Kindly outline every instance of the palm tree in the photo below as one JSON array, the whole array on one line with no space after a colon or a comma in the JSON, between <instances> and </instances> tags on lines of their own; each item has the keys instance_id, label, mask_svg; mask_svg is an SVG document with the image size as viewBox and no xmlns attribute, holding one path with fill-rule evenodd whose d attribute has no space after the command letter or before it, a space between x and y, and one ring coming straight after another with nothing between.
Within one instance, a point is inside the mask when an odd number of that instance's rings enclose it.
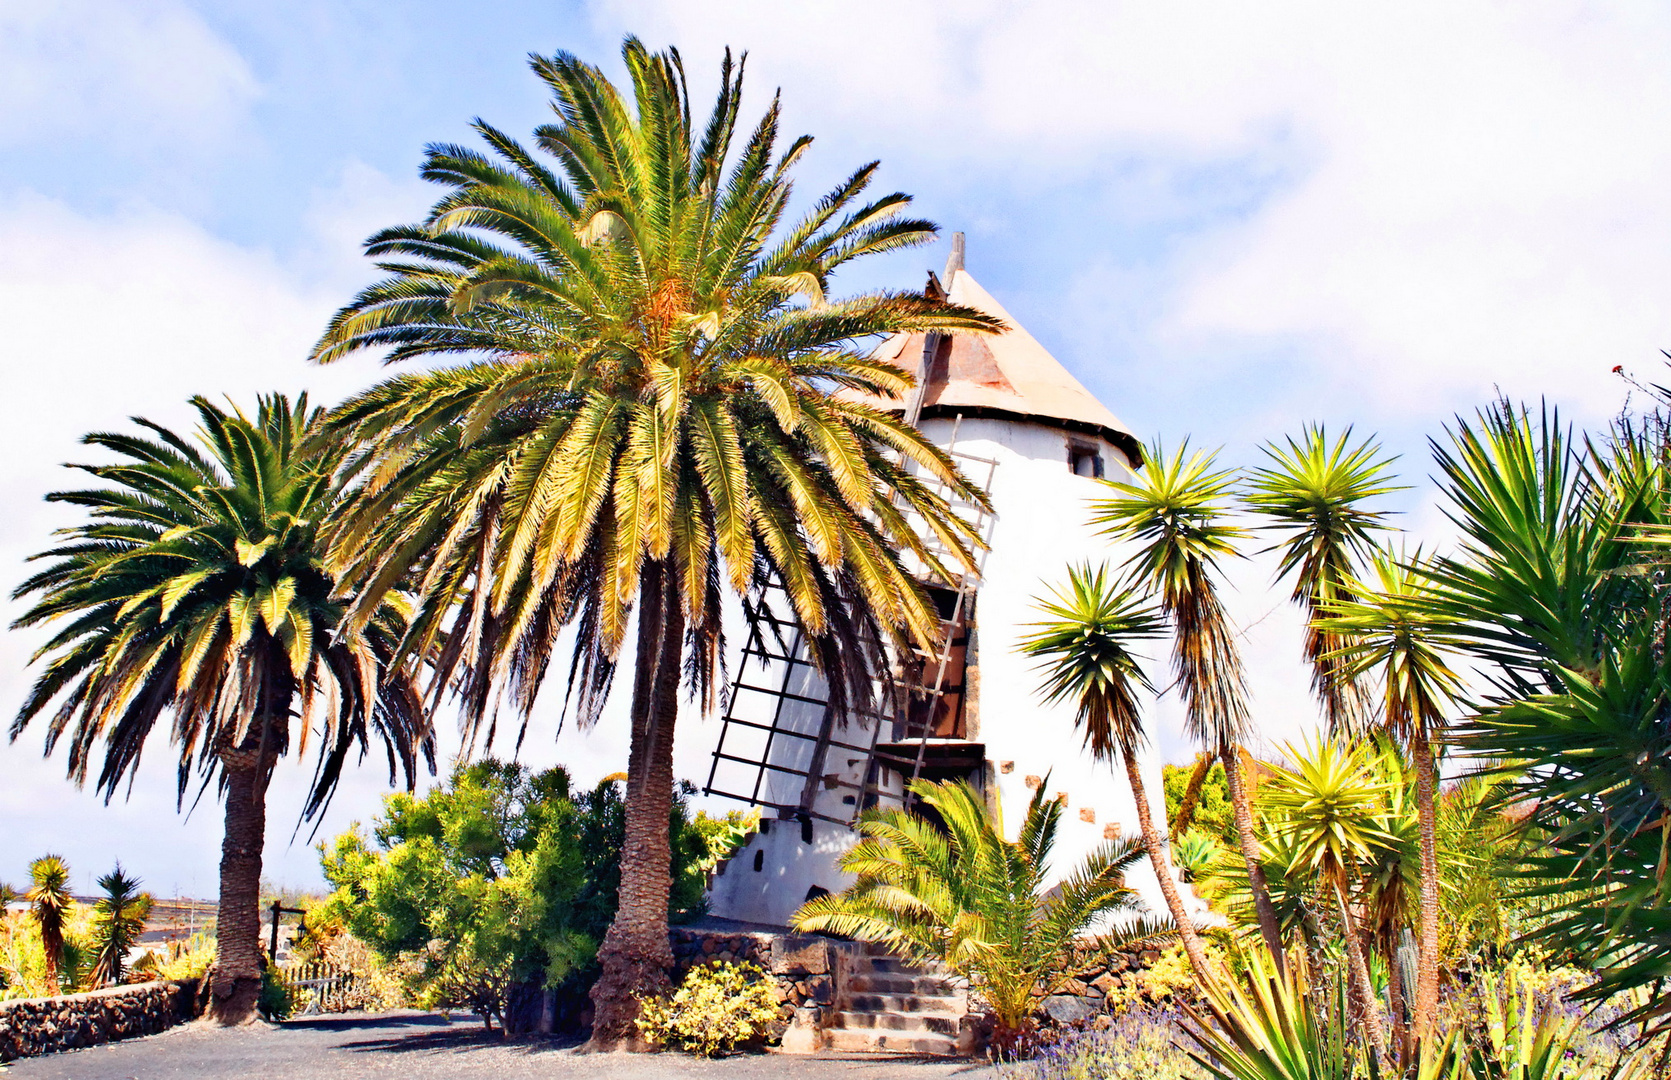
<instances>
[{"instance_id":1,"label":"palm tree","mask_svg":"<svg viewBox=\"0 0 1671 1080\"><path fill-rule=\"evenodd\" d=\"M917 962L941 962L969 980L994 1012L996 1048L1010 1052L1024 1033L1037 996L1056 992L1075 970L1073 964L1087 946L1105 951L1157 944L1172 935L1164 925L1132 917L1142 904L1123 875L1143 850L1127 839L1108 841L1054 886L1047 886L1050 860L1062 811L1061 801L1046 798L1046 783L1035 791L1016 841L1007 841L1001 819L968 783L917 781L910 789L935 818L898 808L866 812L859 826L864 839L842 856L840 867L858 878L847 890L810 900L791 920L802 932L828 932L879 942Z\"/></svg>"},{"instance_id":2,"label":"palm tree","mask_svg":"<svg viewBox=\"0 0 1671 1080\"><path fill-rule=\"evenodd\" d=\"M64 926L74 901L70 891L68 865L61 856L49 854L32 861L29 867L31 886L26 895L32 915L40 931L45 958L46 980L50 993L59 993L64 947Z\"/></svg>"},{"instance_id":3,"label":"palm tree","mask_svg":"<svg viewBox=\"0 0 1671 1080\"><path fill-rule=\"evenodd\" d=\"M1370 982L1360 926L1347 895L1357 868L1393 839L1382 830L1386 799L1384 784L1376 778L1368 747L1324 741L1301 752L1289 751L1294 760L1293 770L1273 765L1273 777L1262 787L1262 803L1279 831L1288 834L1293 859L1288 873L1312 873L1334 897L1342 923L1354 996L1369 1041L1378 1056L1386 1052L1377 997Z\"/></svg>"},{"instance_id":4,"label":"palm tree","mask_svg":"<svg viewBox=\"0 0 1671 1080\"><path fill-rule=\"evenodd\" d=\"M1446 653L1460 643L1444 615L1435 612L1428 595L1432 586L1419 549L1414 555L1401 557L1382 550L1373 559L1374 580L1353 589L1361 600L1333 600L1328 606L1332 616L1322 621L1325 630L1344 642L1334 655L1344 662L1344 674L1353 679L1377 671L1384 688L1382 711L1385 731L1408 748L1415 764L1420 832L1421 894L1418 934L1418 970L1413 1029L1418 1042L1428 1041L1433 1033L1438 1003L1438 969L1440 884L1437 851L1437 774L1433 744L1445 725L1448 705L1461 691L1461 681L1448 665Z\"/></svg>"},{"instance_id":5,"label":"palm tree","mask_svg":"<svg viewBox=\"0 0 1671 1080\"><path fill-rule=\"evenodd\" d=\"M1234 473L1214 468L1216 453L1189 452L1187 441L1171 455L1158 443L1151 447L1146 468L1133 484L1108 482L1117 494L1093 503L1093 522L1116 540L1135 540L1139 546L1126 563L1133 577L1153 593L1173 627L1173 669L1184 700L1189 734L1223 760L1241 849L1248 871L1261 935L1280 969L1285 952L1259 857L1259 846L1240 748L1250 729L1244 672L1238 648L1215 581L1220 557L1237 555L1235 544L1247 531L1225 522Z\"/></svg>"},{"instance_id":6,"label":"palm tree","mask_svg":"<svg viewBox=\"0 0 1671 1080\"><path fill-rule=\"evenodd\" d=\"M98 885L105 892L94 904L94 958L93 985L98 986L119 985L123 980L125 959L142 934L152 906L152 896L138 891L139 879L127 877L118 863L112 872L98 879Z\"/></svg>"},{"instance_id":7,"label":"palm tree","mask_svg":"<svg viewBox=\"0 0 1671 1080\"><path fill-rule=\"evenodd\" d=\"M1293 599L1307 615L1304 657L1312 669L1312 688L1322 704L1330 730L1345 737L1364 731L1369 717L1370 698L1358 680L1346 677L1337 651L1342 642L1322 624L1332 602L1351 599L1357 560L1374 550L1374 532L1385 528L1382 513L1364 508L1365 501L1400 489L1387 482L1387 471L1394 459L1381 456L1380 446L1368 438L1354 444L1350 427L1332 442L1322 425L1307 425L1299 439L1287 438L1285 447L1271 442L1262 448L1272 464L1252 471L1244 499L1251 509L1270 520L1264 528L1280 536L1274 549L1281 552L1277 579L1294 577Z\"/></svg>"},{"instance_id":8,"label":"palm tree","mask_svg":"<svg viewBox=\"0 0 1671 1080\"><path fill-rule=\"evenodd\" d=\"M1374 845L1360 870L1360 885L1367 922L1367 936L1385 960L1388 972L1388 995L1394 1021L1394 1042L1404 1060L1409 1060L1408 1017L1414 1011L1399 954L1422 888L1420 822L1414 779L1398 748L1383 734L1377 734L1371 759L1383 787L1385 803L1378 828L1383 840ZM1447 872L1464 869L1445 866Z\"/></svg>"},{"instance_id":9,"label":"palm tree","mask_svg":"<svg viewBox=\"0 0 1671 1080\"><path fill-rule=\"evenodd\" d=\"M392 601L353 628L340 627L344 610L324 561L320 529L336 507L341 451L308 452L303 445L318 433L323 411L277 396L262 398L254 419L193 398L201 426L196 444L160 425L137 419L148 435L97 433L83 440L120 456L117 464L82 466L101 486L50 494L47 499L88 508L89 522L66 529L59 545L35 557L49 563L14 594L37 598L15 627L63 623L34 657L46 663L10 730L12 740L56 701L47 723L46 754L66 741L70 778L84 783L100 742L105 750L95 786L109 800L137 766L141 751L162 718L178 754L178 797L183 800L194 771L217 784L225 803L216 961L211 973L212 1015L225 1024L252 1020L261 980L258 907L267 784L277 758L292 749L292 719L298 753L317 739L317 764L304 818L324 808L350 755L364 750L373 731L388 749L392 782L397 760L410 788L420 750L434 758L411 663L394 657L404 620Z\"/></svg>"},{"instance_id":10,"label":"palm tree","mask_svg":"<svg viewBox=\"0 0 1671 1080\"><path fill-rule=\"evenodd\" d=\"M618 914L600 951L593 1045L637 1042L636 999L664 988L672 959L666 933L673 736L681 676L704 703L712 701L726 590L747 596L781 582L827 680L837 718L864 707L888 644L931 647L941 628L930 601L899 559L904 548L950 579L913 522L969 566L979 537L923 479L943 481L957 498L987 504L944 455L903 422L840 391L901 395L912 378L860 350L864 338L899 331L997 330L994 319L918 295L876 294L829 300L832 275L854 259L928 241L933 225L898 216L910 200L901 193L861 202L877 166L864 166L788 226L791 171L809 142L799 138L775 159L780 114L776 102L738 146L743 67L725 58L717 101L705 125L694 127L681 58L628 40L622 52L635 95L630 104L599 70L567 54L534 58L533 69L552 89L558 121L535 132L555 168L494 127L476 124L490 152L431 146L423 175L448 187L425 223L383 231L368 243L389 274L337 314L313 354L320 363L384 347L393 361L467 354L468 362L397 377L348 402L334 414L330 436L361 447L354 507L336 530L333 560L357 598L348 625L358 626L396 583L412 580L420 599L403 649L418 655L439 648L433 692L460 695L468 739L491 738L501 689L525 725L564 626L575 628L567 690L583 724L596 719L636 614L627 828Z\"/></svg>"},{"instance_id":11,"label":"palm tree","mask_svg":"<svg viewBox=\"0 0 1671 1080\"><path fill-rule=\"evenodd\" d=\"M1165 627L1157 609L1141 602L1130 589L1116 591L1106 567L1070 567L1067 589L1054 589L1051 598L1036 601L1047 619L1031 624L1037 631L1021 643L1026 654L1042 659L1047 700L1075 704L1077 727L1083 728L1085 745L1097 760L1123 760L1134 801L1144 846L1181 942L1198 981L1205 982L1214 976L1173 877L1162 834L1156 829L1137 754L1145 738L1136 692L1154 690L1129 646L1136 641L1160 636Z\"/></svg>"}]
</instances>

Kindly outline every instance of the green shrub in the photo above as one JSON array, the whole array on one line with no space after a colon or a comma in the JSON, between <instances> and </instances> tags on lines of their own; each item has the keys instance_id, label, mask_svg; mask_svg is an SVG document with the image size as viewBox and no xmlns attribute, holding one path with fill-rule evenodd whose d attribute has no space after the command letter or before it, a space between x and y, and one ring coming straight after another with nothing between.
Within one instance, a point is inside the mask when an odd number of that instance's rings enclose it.
<instances>
[{"instance_id":1,"label":"green shrub","mask_svg":"<svg viewBox=\"0 0 1671 1080\"><path fill-rule=\"evenodd\" d=\"M670 998L642 998L638 1027L646 1038L659 1045L674 1045L709 1058L730 1051L738 1046L761 1038L778 1013L774 988L757 965L721 962L692 969Z\"/></svg>"},{"instance_id":2,"label":"green shrub","mask_svg":"<svg viewBox=\"0 0 1671 1080\"><path fill-rule=\"evenodd\" d=\"M294 1015L300 992L280 970L269 961L264 963L261 992L258 1002L258 1010L265 1019L276 1022L285 1020Z\"/></svg>"}]
</instances>

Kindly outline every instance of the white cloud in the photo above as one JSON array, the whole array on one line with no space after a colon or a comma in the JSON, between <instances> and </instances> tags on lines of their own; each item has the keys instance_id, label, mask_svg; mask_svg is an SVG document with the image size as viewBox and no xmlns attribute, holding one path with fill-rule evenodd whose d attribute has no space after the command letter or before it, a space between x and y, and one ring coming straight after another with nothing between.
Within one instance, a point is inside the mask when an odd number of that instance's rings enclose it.
<instances>
[{"instance_id":1,"label":"white cloud","mask_svg":"<svg viewBox=\"0 0 1671 1080\"><path fill-rule=\"evenodd\" d=\"M1214 382L1257 350L1290 352L1312 391L1376 417L1430 417L1477 402L1496 385L1521 396L1550 395L1600 417L1619 400L1612 365L1651 364L1671 338L1671 217L1661 192L1671 168L1671 128L1663 123L1671 76L1661 61L1671 40L1671 14L1659 5L1430 3L1381 8L1313 4L1002 2L925 5L866 0L791 5L618 0L600 5L599 22L650 28L680 45L697 72L724 42L750 47L760 85L782 84L798 127L858 134L921 177L926 170L1000 200L1047 200L1070 184L1121 183L1110 164L1134 161L1185 188L1222 189L1201 171L1220 167L1228 184L1259 176L1271 189L1246 210L1216 210L1176 231L1163 265L1147 262L1171 287L1144 312L1135 349L1169 363L1183 388ZM1119 236L1118 224L1088 207L1076 231ZM1108 316L1088 305L1074 315L1092 323Z\"/></svg>"},{"instance_id":2,"label":"white cloud","mask_svg":"<svg viewBox=\"0 0 1671 1080\"><path fill-rule=\"evenodd\" d=\"M129 144L141 139L162 151L177 141L196 142L215 138L260 95L256 79L238 52L185 5L167 0L56 0L52 3L4 0L0 4L0 146L32 138L94 135L108 143Z\"/></svg>"}]
</instances>

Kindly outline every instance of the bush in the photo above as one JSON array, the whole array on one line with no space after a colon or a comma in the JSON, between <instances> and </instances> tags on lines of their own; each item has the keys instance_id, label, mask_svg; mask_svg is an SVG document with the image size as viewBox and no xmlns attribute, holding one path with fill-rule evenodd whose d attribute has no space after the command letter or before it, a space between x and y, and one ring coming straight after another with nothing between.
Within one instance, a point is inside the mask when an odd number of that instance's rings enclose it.
<instances>
[{"instance_id":1,"label":"bush","mask_svg":"<svg viewBox=\"0 0 1671 1080\"><path fill-rule=\"evenodd\" d=\"M276 966L267 960L263 967L261 992L258 1001L258 1010L265 1019L276 1022L286 1020L294 1014L300 992Z\"/></svg>"},{"instance_id":2,"label":"bush","mask_svg":"<svg viewBox=\"0 0 1671 1080\"><path fill-rule=\"evenodd\" d=\"M659 1045L674 1045L709 1058L764 1037L766 1026L778 1016L776 993L757 965L720 962L691 969L671 998L643 998L637 1027L646 1038Z\"/></svg>"}]
</instances>

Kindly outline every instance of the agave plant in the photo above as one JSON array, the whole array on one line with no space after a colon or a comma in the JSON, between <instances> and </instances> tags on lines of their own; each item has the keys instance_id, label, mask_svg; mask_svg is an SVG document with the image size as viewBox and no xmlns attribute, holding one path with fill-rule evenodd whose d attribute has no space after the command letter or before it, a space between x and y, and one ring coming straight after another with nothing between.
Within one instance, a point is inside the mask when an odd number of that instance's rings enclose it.
<instances>
[{"instance_id":1,"label":"agave plant","mask_svg":"<svg viewBox=\"0 0 1671 1080\"><path fill-rule=\"evenodd\" d=\"M1207 1015L1186 1003L1183 1008L1192 1022L1185 1028L1189 1041L1179 1044L1204 1071L1216 1080L1362 1080L1369 1072L1368 1060L1352 1036L1353 1027L1343 987L1337 982L1331 992L1315 993L1301 964L1293 964L1280 974L1266 953L1255 951L1245 957L1245 978L1240 981L1213 981L1201 986Z\"/></svg>"},{"instance_id":2,"label":"agave plant","mask_svg":"<svg viewBox=\"0 0 1671 1080\"><path fill-rule=\"evenodd\" d=\"M941 962L968 979L994 1013L994 1042L1001 1051L1011 1049L1025 1032L1038 994L1052 993L1071 975L1074 960L1087 948L1109 950L1161 943L1176 936L1172 927L1140 916L1141 900L1124 882L1125 872L1144 854L1140 845L1126 839L1108 841L1052 886L1050 863L1063 806L1040 785L1031 800L1016 841L1007 841L1000 817L968 783L915 781L910 789L937 820L902 808L867 812L859 824L864 839L841 858L841 868L859 878L848 890L810 900L792 919L797 930L831 932L885 944L895 952L920 962Z\"/></svg>"}]
</instances>

